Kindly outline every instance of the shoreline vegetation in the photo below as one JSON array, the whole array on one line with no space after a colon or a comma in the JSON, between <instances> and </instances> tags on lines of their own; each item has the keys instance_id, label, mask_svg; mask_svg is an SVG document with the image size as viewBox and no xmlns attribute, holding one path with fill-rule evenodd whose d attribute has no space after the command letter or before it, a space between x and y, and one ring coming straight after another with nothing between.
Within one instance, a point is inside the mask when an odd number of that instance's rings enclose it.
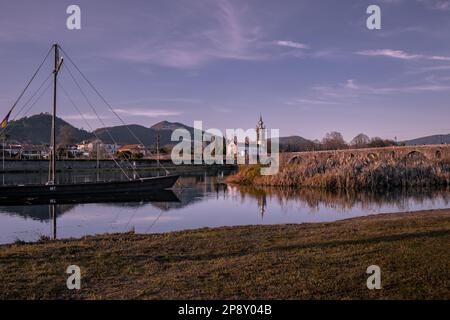
<instances>
[{"instance_id":1,"label":"shoreline vegetation","mask_svg":"<svg viewBox=\"0 0 450 320\"><path fill-rule=\"evenodd\" d=\"M210 228L160 234L142 235L132 233L89 236L83 238L31 243L18 243L0 246L1 299L230 299L450 299L450 256L448 252L450 240L450 209L404 213L375 215L328 223ZM65 268L74 264L81 268L81 290L67 290ZM381 268L382 290L368 290L366 268L376 264Z\"/></svg>"},{"instance_id":2,"label":"shoreline vegetation","mask_svg":"<svg viewBox=\"0 0 450 320\"><path fill-rule=\"evenodd\" d=\"M400 188L435 188L450 187L450 159L429 159L419 156L415 157L395 158L375 158L341 157L337 156L317 158L299 163L289 163L280 165L279 171L276 175L266 176L260 175L261 165L240 165L237 173L226 178L228 183L251 186L260 186L320 189L330 191L354 191L367 190L376 191Z\"/></svg>"}]
</instances>

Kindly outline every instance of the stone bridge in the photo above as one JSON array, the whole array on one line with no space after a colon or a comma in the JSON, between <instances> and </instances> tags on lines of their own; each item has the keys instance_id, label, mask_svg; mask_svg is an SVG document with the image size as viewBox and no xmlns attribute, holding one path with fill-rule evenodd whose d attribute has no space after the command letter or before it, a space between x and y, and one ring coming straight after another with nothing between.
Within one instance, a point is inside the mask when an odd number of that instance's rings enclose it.
<instances>
[{"instance_id":1,"label":"stone bridge","mask_svg":"<svg viewBox=\"0 0 450 320\"><path fill-rule=\"evenodd\" d=\"M371 148L359 149L352 149L328 151L295 152L280 153L280 164L298 164L315 160L325 160L330 158L334 158L337 160L349 160L355 158L371 160L406 159L427 159L431 160L450 159L450 145L443 144L443 145L404 146L400 147Z\"/></svg>"}]
</instances>

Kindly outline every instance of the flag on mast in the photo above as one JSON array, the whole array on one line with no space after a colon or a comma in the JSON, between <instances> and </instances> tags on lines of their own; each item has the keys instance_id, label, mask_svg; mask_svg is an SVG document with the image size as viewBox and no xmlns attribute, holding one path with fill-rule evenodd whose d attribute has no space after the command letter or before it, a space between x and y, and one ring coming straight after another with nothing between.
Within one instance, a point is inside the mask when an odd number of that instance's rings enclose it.
<instances>
[{"instance_id":1,"label":"flag on mast","mask_svg":"<svg viewBox=\"0 0 450 320\"><path fill-rule=\"evenodd\" d=\"M11 115L12 109L11 109L6 116L2 121L1 124L1 128L4 129L7 127L10 115Z\"/></svg>"}]
</instances>

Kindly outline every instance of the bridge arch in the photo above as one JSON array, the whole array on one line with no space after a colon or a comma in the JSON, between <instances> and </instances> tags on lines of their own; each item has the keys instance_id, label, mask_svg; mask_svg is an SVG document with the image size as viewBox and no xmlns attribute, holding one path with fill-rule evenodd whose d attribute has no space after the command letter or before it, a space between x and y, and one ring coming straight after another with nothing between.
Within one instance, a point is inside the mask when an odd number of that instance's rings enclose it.
<instances>
[{"instance_id":1,"label":"bridge arch","mask_svg":"<svg viewBox=\"0 0 450 320\"><path fill-rule=\"evenodd\" d=\"M288 162L288 164L300 164L304 162L304 160L301 156L297 155L293 156Z\"/></svg>"},{"instance_id":2,"label":"bridge arch","mask_svg":"<svg viewBox=\"0 0 450 320\"><path fill-rule=\"evenodd\" d=\"M441 149L439 149L435 151L435 158L437 159L441 159L442 157L442 153Z\"/></svg>"},{"instance_id":3,"label":"bridge arch","mask_svg":"<svg viewBox=\"0 0 450 320\"><path fill-rule=\"evenodd\" d=\"M406 159L412 160L415 161L422 160L426 159L425 155L423 153L416 150L413 150L406 155Z\"/></svg>"}]
</instances>

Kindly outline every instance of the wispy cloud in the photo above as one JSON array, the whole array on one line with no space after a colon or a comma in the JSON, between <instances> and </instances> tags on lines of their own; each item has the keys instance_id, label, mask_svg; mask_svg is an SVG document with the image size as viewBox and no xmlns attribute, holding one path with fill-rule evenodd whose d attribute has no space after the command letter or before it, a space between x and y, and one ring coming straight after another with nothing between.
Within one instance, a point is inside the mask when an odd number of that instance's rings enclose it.
<instances>
[{"instance_id":1,"label":"wispy cloud","mask_svg":"<svg viewBox=\"0 0 450 320\"><path fill-rule=\"evenodd\" d=\"M166 110L158 109L128 109L116 108L113 110L117 113L122 114L128 116L132 116L147 117L152 118L161 117L174 116L178 116L182 114L181 112L175 111Z\"/></svg>"},{"instance_id":2,"label":"wispy cloud","mask_svg":"<svg viewBox=\"0 0 450 320\"><path fill-rule=\"evenodd\" d=\"M385 57L395 58L399 59L408 60L420 58L422 57L421 55L409 54L404 51L400 50L384 49L380 49L376 50L365 50L356 52L356 54L360 55L376 57L380 56Z\"/></svg>"},{"instance_id":3,"label":"wispy cloud","mask_svg":"<svg viewBox=\"0 0 450 320\"><path fill-rule=\"evenodd\" d=\"M450 11L450 0L415 0L419 3L424 4L427 8L432 9L443 11ZM385 3L392 4L397 4L401 3L410 2L410 0L406 1L407 0L382 0L380 1Z\"/></svg>"},{"instance_id":4,"label":"wispy cloud","mask_svg":"<svg viewBox=\"0 0 450 320\"><path fill-rule=\"evenodd\" d=\"M287 105L334 105L341 104L340 102L328 100L320 99L306 99L300 98L302 99L296 99L286 102Z\"/></svg>"},{"instance_id":5,"label":"wispy cloud","mask_svg":"<svg viewBox=\"0 0 450 320\"><path fill-rule=\"evenodd\" d=\"M68 120L78 120L76 121L83 120L98 120L98 116L92 113L83 113L81 114L73 114L61 115L62 118ZM112 118L110 116L100 115L99 114L100 119L108 119Z\"/></svg>"},{"instance_id":6,"label":"wispy cloud","mask_svg":"<svg viewBox=\"0 0 450 320\"><path fill-rule=\"evenodd\" d=\"M408 73L413 74L414 74L430 72L441 71L446 71L450 70L450 65L440 65L436 66L427 66L413 69L413 70Z\"/></svg>"},{"instance_id":7,"label":"wispy cloud","mask_svg":"<svg viewBox=\"0 0 450 320\"><path fill-rule=\"evenodd\" d=\"M202 21L204 28L194 33L188 25L183 27L182 21L176 30L189 30L189 32L179 31L175 36L171 25L165 32L160 25L159 33L169 35L165 38L157 37L145 40L136 45L112 54L113 58L134 62L147 63L176 68L191 68L199 66L213 60L221 59L242 60L262 60L268 57L258 50L260 34L260 27L256 24L252 24L246 19L244 10L237 10L229 1L224 0L215 2L208 2L203 6L195 6L190 9L195 10L196 21Z\"/></svg>"},{"instance_id":8,"label":"wispy cloud","mask_svg":"<svg viewBox=\"0 0 450 320\"><path fill-rule=\"evenodd\" d=\"M450 11L450 0L418 0L418 2L425 4L428 8L443 11Z\"/></svg>"},{"instance_id":9,"label":"wispy cloud","mask_svg":"<svg viewBox=\"0 0 450 320\"><path fill-rule=\"evenodd\" d=\"M431 60L442 61L450 61L450 57L446 56L432 56L428 58Z\"/></svg>"},{"instance_id":10,"label":"wispy cloud","mask_svg":"<svg viewBox=\"0 0 450 320\"><path fill-rule=\"evenodd\" d=\"M351 89L359 89L359 87L356 83L354 79L351 79L347 80L347 81L345 85L346 88Z\"/></svg>"},{"instance_id":11,"label":"wispy cloud","mask_svg":"<svg viewBox=\"0 0 450 320\"><path fill-rule=\"evenodd\" d=\"M326 96L336 98L336 102L341 101L348 101L348 98L353 98L371 95L383 95L387 94L410 93L435 92L450 91L450 85L441 81L446 79L442 78L427 78L423 83L411 85L399 86L381 87L369 85L356 84L356 80L347 80L344 84L340 84L336 86L331 86L313 87L312 89L317 92L321 96Z\"/></svg>"},{"instance_id":12,"label":"wispy cloud","mask_svg":"<svg viewBox=\"0 0 450 320\"><path fill-rule=\"evenodd\" d=\"M278 41L274 41L273 44L278 46L285 47L293 48L298 49L308 49L309 47L309 46L303 43L291 41L283 40L276 40Z\"/></svg>"},{"instance_id":13,"label":"wispy cloud","mask_svg":"<svg viewBox=\"0 0 450 320\"><path fill-rule=\"evenodd\" d=\"M376 50L364 50L356 52L357 55L360 55L374 57L386 57L404 60L415 60L419 59L437 61L450 61L450 56L435 55L431 55L415 54L408 53L402 50L382 49Z\"/></svg>"}]
</instances>

